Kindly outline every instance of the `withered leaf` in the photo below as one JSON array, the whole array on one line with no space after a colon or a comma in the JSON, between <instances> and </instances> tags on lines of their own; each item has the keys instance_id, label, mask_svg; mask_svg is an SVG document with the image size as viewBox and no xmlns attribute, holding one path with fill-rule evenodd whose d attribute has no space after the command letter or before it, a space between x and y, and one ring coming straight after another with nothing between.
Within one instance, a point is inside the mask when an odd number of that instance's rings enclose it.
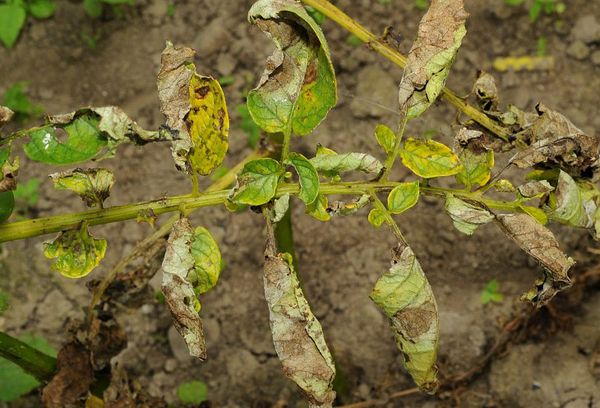
<instances>
[{"instance_id":1,"label":"withered leaf","mask_svg":"<svg viewBox=\"0 0 600 408\"><path fill-rule=\"evenodd\" d=\"M406 114L409 119L417 117L423 113L436 99L443 89L450 69L463 38L466 33L465 22L468 15L464 9L463 0L433 0L428 10L420 22L417 37L408 55L406 68L399 89L399 99L401 111Z\"/></svg>"},{"instance_id":2,"label":"withered leaf","mask_svg":"<svg viewBox=\"0 0 600 408\"><path fill-rule=\"evenodd\" d=\"M49 176L52 180L56 189L65 189L70 190L79 195L86 204L90 207L98 206L103 207L104 200L109 197L110 191L115 181L112 171L102 168L85 169L77 168L63 172L50 174Z\"/></svg>"},{"instance_id":3,"label":"withered leaf","mask_svg":"<svg viewBox=\"0 0 600 408\"><path fill-rule=\"evenodd\" d=\"M538 117L524 133L524 137L529 144L527 148L519 152L511 159L511 163L520 168L529 168L535 166L553 167L558 166L572 176L587 178L594 180L598 178L598 171L600 167L600 137L587 135L562 114L548 108L540 103L536 108Z\"/></svg>"},{"instance_id":4,"label":"withered leaf","mask_svg":"<svg viewBox=\"0 0 600 408\"><path fill-rule=\"evenodd\" d=\"M493 76L486 72L482 71L478 73L478 77L473 86L473 93L474 93L478 103L481 108L486 111L495 111L498 98L498 90Z\"/></svg>"},{"instance_id":5,"label":"withered leaf","mask_svg":"<svg viewBox=\"0 0 600 408\"><path fill-rule=\"evenodd\" d=\"M546 303L560 291L570 287L572 283L568 275L569 271L574 264L574 260L563 253L559 247L559 244L551 231L539 223L529 215L520 213L514 214L497 214L496 217L503 232L511 238L528 254L541 263L545 270L543 278L523 297L539 306Z\"/></svg>"},{"instance_id":6,"label":"withered leaf","mask_svg":"<svg viewBox=\"0 0 600 408\"><path fill-rule=\"evenodd\" d=\"M12 110L5 106L0 106L0 127L11 120L14 114Z\"/></svg>"},{"instance_id":7,"label":"withered leaf","mask_svg":"<svg viewBox=\"0 0 600 408\"><path fill-rule=\"evenodd\" d=\"M456 228L467 235L472 235L479 226L490 222L495 218L488 210L466 202L456 197L451 194L447 194L445 207L446 211L450 216Z\"/></svg>"},{"instance_id":8,"label":"withered leaf","mask_svg":"<svg viewBox=\"0 0 600 408\"><path fill-rule=\"evenodd\" d=\"M438 348L439 332L439 320L436 301L431 288L415 255L410 247L400 244L393 252L392 264L389 270L377 282L370 296L376 305L384 312L391 322L391 327L396 339L397 346L403 354L405 367L419 388L429 393L434 393L438 385L436 364Z\"/></svg>"},{"instance_id":9,"label":"withered leaf","mask_svg":"<svg viewBox=\"0 0 600 408\"><path fill-rule=\"evenodd\" d=\"M296 383L306 395L312 407L331 407L336 393L332 390L335 374L334 361L325 341L321 325L312 312L302 290L290 255L286 253L279 253L276 246L274 231L271 221L267 219L267 237L265 253L264 278L265 297L269 308L271 329L276 352L283 366L284 374Z\"/></svg>"}]
</instances>

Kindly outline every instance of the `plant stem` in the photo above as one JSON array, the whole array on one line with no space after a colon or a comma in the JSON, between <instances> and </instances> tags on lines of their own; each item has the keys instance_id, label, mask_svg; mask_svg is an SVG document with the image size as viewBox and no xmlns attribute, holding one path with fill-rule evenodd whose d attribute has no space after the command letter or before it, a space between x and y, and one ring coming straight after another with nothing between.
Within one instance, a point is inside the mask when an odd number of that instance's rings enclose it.
<instances>
[{"instance_id":1,"label":"plant stem","mask_svg":"<svg viewBox=\"0 0 600 408\"><path fill-rule=\"evenodd\" d=\"M381 178L382 181L386 181L392 169L394 164L397 157L400 152L401 147L401 143L405 130L408 121L408 117L405 112L398 132L395 138L393 151L387 158L384 165L384 172Z\"/></svg>"},{"instance_id":2,"label":"plant stem","mask_svg":"<svg viewBox=\"0 0 600 408\"><path fill-rule=\"evenodd\" d=\"M288 158L291 141L292 131L291 126L291 122L290 124L283 134L283 143L281 149L281 161L282 163Z\"/></svg>"},{"instance_id":3,"label":"plant stem","mask_svg":"<svg viewBox=\"0 0 600 408\"><path fill-rule=\"evenodd\" d=\"M300 0L304 3L312 7L356 36L381 55L402 68L406 66L406 57L386 43L380 39L327 0ZM508 141L510 131L502 126L498 123L476 108L462 100L455 92L444 86L441 96L445 99L459 110L490 131L503 140Z\"/></svg>"},{"instance_id":4,"label":"plant stem","mask_svg":"<svg viewBox=\"0 0 600 408\"><path fill-rule=\"evenodd\" d=\"M16 364L29 374L36 378L39 382L46 382L51 379L54 374L56 366L56 359L3 332L0 332L0 356Z\"/></svg>"},{"instance_id":5,"label":"plant stem","mask_svg":"<svg viewBox=\"0 0 600 408\"><path fill-rule=\"evenodd\" d=\"M371 190L369 193L373 201L374 207L382 212L385 216L386 222L398 240L404 244L408 246L408 244L399 227L385 206L378 197L375 190Z\"/></svg>"}]
</instances>

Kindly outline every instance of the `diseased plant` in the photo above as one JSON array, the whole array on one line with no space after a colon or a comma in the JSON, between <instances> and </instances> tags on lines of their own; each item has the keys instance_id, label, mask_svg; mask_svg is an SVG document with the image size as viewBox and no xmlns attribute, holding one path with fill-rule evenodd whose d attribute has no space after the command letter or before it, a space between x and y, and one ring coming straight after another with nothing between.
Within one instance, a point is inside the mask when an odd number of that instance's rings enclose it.
<instances>
[{"instance_id":1,"label":"diseased plant","mask_svg":"<svg viewBox=\"0 0 600 408\"><path fill-rule=\"evenodd\" d=\"M436 362L439 332L437 303L426 276L394 216L412 208L424 194L441 199L456 229L470 236L481 225L491 222L544 267L544 272L522 299L540 307L572 284L568 274L575 261L563 253L547 222L556 222L600 234L599 149L598 138L586 135L564 116L540 103L532 113L510 106L504 111L498 105L498 92L492 76L482 72L472 90L477 105L471 105L444 86L466 30L463 0L434 0L421 21L416 38L407 58L325 0L259 0L252 6L248 19L274 41L276 47L258 84L247 96L247 112L265 135L259 149L214 182L210 188L200 192L198 176L208 176L220 168L228 148L229 118L224 94L218 80L196 73L193 49L166 44L157 83L161 110L167 121L157 132L143 129L116 107L90 107L50 118L45 125L4 136L0 151L3 178L0 191L14 190L19 163L10 148L17 139L25 139L23 150L29 159L49 164L66 165L113 156L122 143L170 142L175 166L191 178L192 193L115 207L103 207L115 179L111 171L104 168L77 168L50 175L56 188L73 191L93 210L0 224L0 242L58 232L59 236L45 244L44 255L53 260L52 269L71 279L86 276L103 260L108 241L90 236L91 226L134 219L154 224L159 214L176 213L96 284L88 313L86 349L97 349L96 336L111 320L104 314L116 295L111 286L115 280L134 294L157 271L150 261L164 252L162 291L175 325L189 347L190 354L203 361L206 357L201 308L201 296L217 284L223 263L217 242L206 228L192 225L188 215L203 206L224 205L234 213L249 208L265 217L266 230L264 285L274 345L286 375L303 390L311 406L332 406L334 399L335 364L323 331L304 294L293 248L290 205L297 198L304 203L308 215L322 221L355 214L369 206L368 221L376 227L387 225L397 239L389 270L381 275L369 296L388 318L407 371L420 389L432 394L439 386ZM381 123L373 131L384 160L362 152L338 152L318 144L313 158L293 151L293 138L311 134L337 103L336 77L324 33L302 4L339 24L375 51L405 69L399 88L399 124L393 129ZM471 119L456 133L452 148L432 139L403 137L411 120L424 114L440 96ZM497 284L490 282L481 302L502 301ZM407 180L393 180L393 169L398 160L413 173ZM59 386L54 380L44 390L45 401L55 400ZM99 361L95 352L90 363L96 373L107 366L108 358ZM101 400L102 394L88 385L79 395ZM501 177L508 167L523 169L513 181ZM495 152L512 152L512 158L498 167ZM147 265L124 273L136 258L144 258ZM123 344L123 336L111 325L112 344ZM436 180L452 176L455 188L441 187ZM362 181L346 181L347 173L364 173ZM1 123L9 120L12 113L4 107L0 112ZM77 356L70 342L61 353ZM70 370L59 362L58 377ZM349 196L350 200L337 200L333 196ZM13 209L3 208L5 218Z\"/></svg>"}]
</instances>

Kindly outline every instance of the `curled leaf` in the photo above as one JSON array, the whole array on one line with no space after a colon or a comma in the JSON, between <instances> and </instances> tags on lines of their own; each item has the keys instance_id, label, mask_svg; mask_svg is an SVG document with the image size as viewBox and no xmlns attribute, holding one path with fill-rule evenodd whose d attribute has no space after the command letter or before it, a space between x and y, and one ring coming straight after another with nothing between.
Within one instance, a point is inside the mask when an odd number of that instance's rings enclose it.
<instances>
[{"instance_id":1,"label":"curled leaf","mask_svg":"<svg viewBox=\"0 0 600 408\"><path fill-rule=\"evenodd\" d=\"M89 235L87 224L83 223L78 230L70 230L61 232L53 242L44 242L44 255L50 259L56 259L50 268L69 278L80 278L89 274L100 262L104 257L107 246L107 241L103 239L96 239Z\"/></svg>"},{"instance_id":2,"label":"curled leaf","mask_svg":"<svg viewBox=\"0 0 600 408\"><path fill-rule=\"evenodd\" d=\"M221 87L217 80L197 74L193 60L195 53L190 47L174 47L172 43L168 42L161 56L161 67L157 82L161 111L166 116L166 128L173 136L172 152L177 168L190 174L194 172L203 175L209 174L222 163L228 148L229 118L225 98Z\"/></svg>"},{"instance_id":3,"label":"curled leaf","mask_svg":"<svg viewBox=\"0 0 600 408\"><path fill-rule=\"evenodd\" d=\"M495 216L503 232L511 238L527 253L543 265L545 269L543 278L523 297L539 306L546 303L560 291L570 287L572 283L568 275L569 271L575 262L572 258L568 257L560 250L558 242L551 231L526 214L503 214Z\"/></svg>"},{"instance_id":4,"label":"curled leaf","mask_svg":"<svg viewBox=\"0 0 600 408\"><path fill-rule=\"evenodd\" d=\"M384 212L378 208L374 208L369 212L368 216L368 220L370 224L377 228L381 227L386 220L386 216Z\"/></svg>"},{"instance_id":5,"label":"curled leaf","mask_svg":"<svg viewBox=\"0 0 600 408\"><path fill-rule=\"evenodd\" d=\"M387 200L389 213L399 214L413 207L418 202L419 196L419 181L400 183L389 194Z\"/></svg>"},{"instance_id":6,"label":"curled leaf","mask_svg":"<svg viewBox=\"0 0 600 408\"><path fill-rule=\"evenodd\" d=\"M331 216L328 210L329 206L327 196L323 195L324 194L319 193L316 200L308 206L307 204L307 214L320 221L324 221L325 222L330 220Z\"/></svg>"},{"instance_id":7,"label":"curled leaf","mask_svg":"<svg viewBox=\"0 0 600 408\"><path fill-rule=\"evenodd\" d=\"M393 151L396 137L392 129L385 125L380 124L375 127L375 136L378 143L384 150L386 154L390 155Z\"/></svg>"},{"instance_id":8,"label":"curled leaf","mask_svg":"<svg viewBox=\"0 0 600 408\"><path fill-rule=\"evenodd\" d=\"M455 176L457 181L470 189L476 185L483 186L487 184L491 177L491 171L494 167L494 154L493 150L487 148L483 142L483 133L478 131L462 128L455 137L455 151L463 168Z\"/></svg>"},{"instance_id":9,"label":"curled leaf","mask_svg":"<svg viewBox=\"0 0 600 408\"><path fill-rule=\"evenodd\" d=\"M355 214L359 210L369 204L370 200L370 195L364 194L359 197L349 202L341 201L335 201L327 208L327 212L332 216L345 216Z\"/></svg>"},{"instance_id":10,"label":"curled leaf","mask_svg":"<svg viewBox=\"0 0 600 408\"><path fill-rule=\"evenodd\" d=\"M408 138L405 142L403 148L400 153L403 164L420 177L431 178L453 175L459 173L462 169L459 159L450 148L443 144L433 140L419 140L412 138Z\"/></svg>"},{"instance_id":11,"label":"curled leaf","mask_svg":"<svg viewBox=\"0 0 600 408\"><path fill-rule=\"evenodd\" d=\"M493 76L486 72L482 71L478 73L478 77L473 86L473 92L475 95L478 103L481 108L486 111L495 111L498 98L498 90Z\"/></svg>"},{"instance_id":12,"label":"curled leaf","mask_svg":"<svg viewBox=\"0 0 600 408\"><path fill-rule=\"evenodd\" d=\"M401 112L406 112L408 119L417 117L423 113L436 99L444 87L451 66L466 33L465 22L468 15L464 9L463 0L433 0L428 10L420 22L417 37L408 55L406 68L399 89L399 99Z\"/></svg>"},{"instance_id":13,"label":"curled leaf","mask_svg":"<svg viewBox=\"0 0 600 408\"><path fill-rule=\"evenodd\" d=\"M378 174L383 170L383 166L379 160L369 154L363 153L355 153L333 154L329 153L327 154L322 154L310 159L310 161L317 171L332 174L337 174L352 171L359 171L367 173L373 173Z\"/></svg>"},{"instance_id":14,"label":"curled leaf","mask_svg":"<svg viewBox=\"0 0 600 408\"><path fill-rule=\"evenodd\" d=\"M312 203L316 200L319 193L320 183L318 173L309 160L302 155L301 154L292 152L289 155L287 163L293 166L298 174L299 178L300 189L299 198L308 205Z\"/></svg>"},{"instance_id":15,"label":"curled leaf","mask_svg":"<svg viewBox=\"0 0 600 408\"><path fill-rule=\"evenodd\" d=\"M272 224L268 221L266 248L265 252L264 281L265 296L269 309L271 331L276 352L282 364L285 375L295 382L307 396L311 405L315 407L331 407L336 393L332 390L335 373L335 364L325 341L321 325L312 312L302 290L290 255L286 253L278 253Z\"/></svg>"},{"instance_id":16,"label":"curled leaf","mask_svg":"<svg viewBox=\"0 0 600 408\"><path fill-rule=\"evenodd\" d=\"M468 235L472 235L479 226L491 222L495 217L487 210L468 203L455 197L449 193L446 197L445 209L450 216L455 227L460 231Z\"/></svg>"},{"instance_id":17,"label":"curled leaf","mask_svg":"<svg viewBox=\"0 0 600 408\"><path fill-rule=\"evenodd\" d=\"M597 208L598 208L594 200L585 200L584 195L582 190L572 177L563 171L560 171L555 193L550 196L553 202L552 211L550 214L551 219L555 220L574 227L591 228L594 224L594 218Z\"/></svg>"},{"instance_id":18,"label":"curled leaf","mask_svg":"<svg viewBox=\"0 0 600 408\"><path fill-rule=\"evenodd\" d=\"M407 246L399 246L394 252L391 268L377 282L370 295L375 304L382 310L391 321L391 327L396 339L397 345L404 357L404 365L415 382L422 390L431 393L435 392L438 384L436 363L437 357L439 334L439 326L437 306L432 290L422 269L411 248Z\"/></svg>"},{"instance_id":19,"label":"curled leaf","mask_svg":"<svg viewBox=\"0 0 600 408\"><path fill-rule=\"evenodd\" d=\"M275 196L279 180L284 173L284 168L276 160L268 158L263 158L250 161L244 167L238 176L237 183L231 193L231 199L235 204L260 205L267 203Z\"/></svg>"},{"instance_id":20,"label":"curled leaf","mask_svg":"<svg viewBox=\"0 0 600 408\"><path fill-rule=\"evenodd\" d=\"M309 134L324 118L337 101L335 73L331 62L329 49L326 40L320 27L299 2L291 0L260 0L254 3L248 14L249 20L256 25L275 42L277 49L267 61L266 68L257 87L249 92L247 100L248 110L256 123L265 131L271 133L291 131L299 136Z\"/></svg>"},{"instance_id":21,"label":"curled leaf","mask_svg":"<svg viewBox=\"0 0 600 408\"><path fill-rule=\"evenodd\" d=\"M88 206L92 207L97 206L102 207L104 201L110 194L110 190L114 183L114 175L110 170L102 168L86 169L77 168L72 170L52 174L49 176L52 180L56 189L67 189L73 191L81 197Z\"/></svg>"},{"instance_id":22,"label":"curled leaf","mask_svg":"<svg viewBox=\"0 0 600 408\"><path fill-rule=\"evenodd\" d=\"M543 180L534 180L526 183L517 187L517 189L520 195L525 198L540 198L554 190L554 187L550 185L549 181Z\"/></svg>"}]
</instances>

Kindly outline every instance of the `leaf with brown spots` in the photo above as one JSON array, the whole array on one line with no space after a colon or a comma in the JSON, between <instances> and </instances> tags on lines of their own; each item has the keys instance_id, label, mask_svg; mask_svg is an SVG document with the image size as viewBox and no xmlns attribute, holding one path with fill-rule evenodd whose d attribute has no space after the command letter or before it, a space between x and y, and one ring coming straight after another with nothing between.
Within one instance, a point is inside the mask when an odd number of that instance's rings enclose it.
<instances>
[{"instance_id":1,"label":"leaf with brown spots","mask_svg":"<svg viewBox=\"0 0 600 408\"><path fill-rule=\"evenodd\" d=\"M403 354L405 366L415 382L424 392L434 393L438 386L436 361L437 357L439 334L439 326L437 306L432 290L422 269L411 248L407 246L399 245L394 251L391 268L377 282L370 296L377 306L387 315L391 322L391 327L396 339L397 346Z\"/></svg>"},{"instance_id":2,"label":"leaf with brown spots","mask_svg":"<svg viewBox=\"0 0 600 408\"><path fill-rule=\"evenodd\" d=\"M299 2L291 0L258 0L249 11L249 20L256 25L275 42L277 49L267 61L266 68L257 87L248 94L248 109L255 122L265 131L271 133L290 131L298 135L306 135L313 131L337 102L335 73L331 62L329 49L326 40L320 27Z\"/></svg>"},{"instance_id":3,"label":"leaf with brown spots","mask_svg":"<svg viewBox=\"0 0 600 408\"><path fill-rule=\"evenodd\" d=\"M465 22L468 15L464 9L463 0L432 0L429 8L419 24L417 37L408 55L407 63L402 80L399 87L399 95L400 109L409 119L418 117L434 102L442 90L457 52L466 33Z\"/></svg>"},{"instance_id":4,"label":"leaf with brown spots","mask_svg":"<svg viewBox=\"0 0 600 408\"><path fill-rule=\"evenodd\" d=\"M560 291L570 287L572 283L568 275L569 271L574 264L574 260L563 253L553 233L530 216L526 214L516 213L518 214L497 214L496 218L503 232L511 238L528 254L538 261L545 269L543 277L537 281L534 287L523 296L523 300L528 300L539 306L544 305Z\"/></svg>"},{"instance_id":5,"label":"leaf with brown spots","mask_svg":"<svg viewBox=\"0 0 600 408\"><path fill-rule=\"evenodd\" d=\"M312 312L302 290L290 255L286 253L279 253L276 246L272 221L267 218L267 239L265 252L264 281L265 296L269 309L271 331L276 352L282 364L285 375L295 382L307 396L311 407L331 407L336 393L332 390L335 374L335 364L325 341L321 325Z\"/></svg>"},{"instance_id":6,"label":"leaf with brown spots","mask_svg":"<svg viewBox=\"0 0 600 408\"><path fill-rule=\"evenodd\" d=\"M190 174L195 172L201 175L208 175L223 162L228 146L229 118L224 93L218 81L211 77L198 75L193 61L195 53L190 47L174 47L169 41L162 54L160 71L157 82L161 111L166 117L165 131L173 136L172 152L177 168Z\"/></svg>"}]
</instances>

